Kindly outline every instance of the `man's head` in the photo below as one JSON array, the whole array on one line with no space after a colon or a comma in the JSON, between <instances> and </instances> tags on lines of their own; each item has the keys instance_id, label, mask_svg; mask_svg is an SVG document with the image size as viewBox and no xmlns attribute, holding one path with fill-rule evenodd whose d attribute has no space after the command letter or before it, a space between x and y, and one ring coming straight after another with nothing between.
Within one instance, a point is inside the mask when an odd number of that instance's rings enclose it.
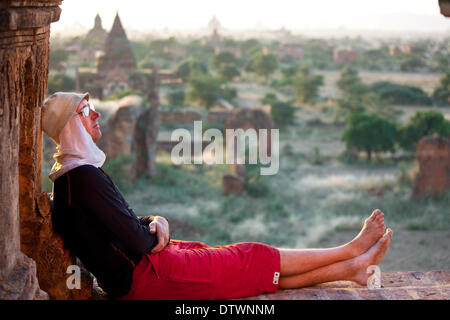
<instances>
[{"instance_id":1,"label":"man's head","mask_svg":"<svg viewBox=\"0 0 450 320\"><path fill-rule=\"evenodd\" d=\"M97 142L100 138L102 134L97 120L101 115L94 109L93 105L89 103L85 98L79 104L76 110L77 113L81 118L82 123L86 130L92 138L94 142Z\"/></svg>"},{"instance_id":2,"label":"man's head","mask_svg":"<svg viewBox=\"0 0 450 320\"><path fill-rule=\"evenodd\" d=\"M89 98L89 93L82 94L62 92L58 92L51 95L45 102L42 109L42 128L46 134L58 144L60 144L59 137L61 132L71 118L75 116L80 117L83 126L95 142L102 136L96 120L99 118L100 114L92 110L91 109L87 117L79 113L88 104Z\"/></svg>"}]
</instances>

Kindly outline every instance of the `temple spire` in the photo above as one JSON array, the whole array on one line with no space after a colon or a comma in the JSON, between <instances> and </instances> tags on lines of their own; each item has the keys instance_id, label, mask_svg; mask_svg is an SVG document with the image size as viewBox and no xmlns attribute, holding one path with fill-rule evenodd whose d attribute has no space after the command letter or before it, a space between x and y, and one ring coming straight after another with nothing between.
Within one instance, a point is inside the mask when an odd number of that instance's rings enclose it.
<instances>
[{"instance_id":1,"label":"temple spire","mask_svg":"<svg viewBox=\"0 0 450 320\"><path fill-rule=\"evenodd\" d=\"M111 30L108 35L105 43L104 54L99 62L98 69L101 72L107 72L116 68L127 70L134 70L137 68L135 59L131 49L131 46L124 29L117 11Z\"/></svg>"}]
</instances>

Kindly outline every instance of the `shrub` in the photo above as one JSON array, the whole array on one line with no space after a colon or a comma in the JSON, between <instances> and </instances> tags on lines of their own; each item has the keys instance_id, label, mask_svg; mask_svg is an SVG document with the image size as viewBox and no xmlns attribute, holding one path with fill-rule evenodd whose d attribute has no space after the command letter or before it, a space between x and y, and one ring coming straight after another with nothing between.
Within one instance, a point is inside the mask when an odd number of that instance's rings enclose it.
<instances>
[{"instance_id":1,"label":"shrub","mask_svg":"<svg viewBox=\"0 0 450 320\"><path fill-rule=\"evenodd\" d=\"M444 76L440 81L440 85L435 89L432 96L434 101L437 105L450 105L450 72L447 72Z\"/></svg>"},{"instance_id":2,"label":"shrub","mask_svg":"<svg viewBox=\"0 0 450 320\"><path fill-rule=\"evenodd\" d=\"M107 97L105 100L118 100L123 98L127 96L135 94L140 96L145 99L144 95L143 94L140 90L126 89L123 90L115 93L114 93Z\"/></svg>"},{"instance_id":3,"label":"shrub","mask_svg":"<svg viewBox=\"0 0 450 320\"><path fill-rule=\"evenodd\" d=\"M226 52L221 52L214 56L212 63L212 67L223 77L228 80L231 80L240 75L240 72L238 68L238 60L235 55L231 52L225 51Z\"/></svg>"},{"instance_id":4,"label":"shrub","mask_svg":"<svg viewBox=\"0 0 450 320\"><path fill-rule=\"evenodd\" d=\"M62 69L65 62L68 60L69 56L69 52L62 49L55 49L57 50L52 50L50 51L49 64L49 69L53 69L58 70Z\"/></svg>"},{"instance_id":5,"label":"shrub","mask_svg":"<svg viewBox=\"0 0 450 320\"><path fill-rule=\"evenodd\" d=\"M375 82L371 87L372 90L379 95L381 99L391 104L404 105L432 105L432 101L430 97L421 88L393 83L387 81Z\"/></svg>"},{"instance_id":6,"label":"shrub","mask_svg":"<svg viewBox=\"0 0 450 320\"><path fill-rule=\"evenodd\" d=\"M186 81L188 78L197 73L204 74L208 73L208 67L203 63L195 60L189 59L182 62L178 65L175 68L174 75Z\"/></svg>"},{"instance_id":7,"label":"shrub","mask_svg":"<svg viewBox=\"0 0 450 320\"><path fill-rule=\"evenodd\" d=\"M295 109L291 104L281 101L272 101L271 106L271 116L276 125L283 127L290 124L294 123L294 119Z\"/></svg>"},{"instance_id":8,"label":"shrub","mask_svg":"<svg viewBox=\"0 0 450 320\"><path fill-rule=\"evenodd\" d=\"M236 64L227 64L222 66L221 67L218 71L219 74L226 79L230 81L237 77L241 74Z\"/></svg>"},{"instance_id":9,"label":"shrub","mask_svg":"<svg viewBox=\"0 0 450 320\"><path fill-rule=\"evenodd\" d=\"M273 103L278 101L278 99L275 93L271 92L270 93L266 93L264 97L261 99L260 100L261 103L265 105L272 105Z\"/></svg>"},{"instance_id":10,"label":"shrub","mask_svg":"<svg viewBox=\"0 0 450 320\"><path fill-rule=\"evenodd\" d=\"M257 163L258 164L249 164L247 160L245 166L245 171L246 189L248 194L253 197L258 198L266 196L270 193L270 189L267 183L267 177L260 174L261 164Z\"/></svg>"},{"instance_id":11,"label":"shrub","mask_svg":"<svg viewBox=\"0 0 450 320\"><path fill-rule=\"evenodd\" d=\"M224 137L226 136L225 126L224 123L216 122L203 122L202 127L202 135L209 129L217 129L221 132Z\"/></svg>"},{"instance_id":12,"label":"shrub","mask_svg":"<svg viewBox=\"0 0 450 320\"><path fill-rule=\"evenodd\" d=\"M414 150L418 141L423 137L435 134L445 137L450 135L450 121L446 120L440 111L429 110L425 111L417 111L405 126L400 129L399 142L400 146L406 150Z\"/></svg>"},{"instance_id":13,"label":"shrub","mask_svg":"<svg viewBox=\"0 0 450 320\"><path fill-rule=\"evenodd\" d=\"M175 88L174 88L170 91L169 92L167 96L169 105L176 106L183 106L186 96L185 90L183 88L179 87Z\"/></svg>"},{"instance_id":14,"label":"shrub","mask_svg":"<svg viewBox=\"0 0 450 320\"><path fill-rule=\"evenodd\" d=\"M234 87L226 85L222 85L221 90L221 97L228 101L230 101L237 97L237 89Z\"/></svg>"},{"instance_id":15,"label":"shrub","mask_svg":"<svg viewBox=\"0 0 450 320\"><path fill-rule=\"evenodd\" d=\"M106 162L103 167L103 168L107 173L116 185L121 191L125 193L131 190L131 183L130 179L131 173L131 169L134 163L134 154L128 155L121 154L115 158Z\"/></svg>"},{"instance_id":16,"label":"shrub","mask_svg":"<svg viewBox=\"0 0 450 320\"><path fill-rule=\"evenodd\" d=\"M60 91L66 92L69 91L74 91L75 89L75 80L71 77L68 76L62 73L57 73L49 76L48 81L48 93L52 93Z\"/></svg>"},{"instance_id":17,"label":"shrub","mask_svg":"<svg viewBox=\"0 0 450 320\"><path fill-rule=\"evenodd\" d=\"M223 98L229 101L236 97L238 91L233 87L227 86L222 78L215 77L210 74L196 74L191 76L188 81L190 89L187 98L191 101L195 101L208 108L212 107L218 99Z\"/></svg>"},{"instance_id":18,"label":"shrub","mask_svg":"<svg viewBox=\"0 0 450 320\"><path fill-rule=\"evenodd\" d=\"M215 101L220 98L220 94L221 90L222 82L220 79L216 78L209 74L197 74L189 78L189 83L190 89L188 92L188 99L192 101L197 101L208 108L213 106Z\"/></svg>"},{"instance_id":19,"label":"shrub","mask_svg":"<svg viewBox=\"0 0 450 320\"><path fill-rule=\"evenodd\" d=\"M357 70L349 66L345 66L341 71L339 80L337 82L338 87L344 95L356 95L358 96L363 95L367 90L367 86L363 85Z\"/></svg>"}]
</instances>

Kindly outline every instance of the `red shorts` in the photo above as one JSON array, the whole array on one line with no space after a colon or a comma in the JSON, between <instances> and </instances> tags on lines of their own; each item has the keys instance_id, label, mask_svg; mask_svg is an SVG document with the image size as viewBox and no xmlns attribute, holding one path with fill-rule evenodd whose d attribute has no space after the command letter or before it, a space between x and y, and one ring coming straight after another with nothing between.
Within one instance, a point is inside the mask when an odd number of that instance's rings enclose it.
<instances>
[{"instance_id":1,"label":"red shorts","mask_svg":"<svg viewBox=\"0 0 450 320\"><path fill-rule=\"evenodd\" d=\"M133 275L133 282L130 290L122 299L188 300L205 299L230 299L257 295L267 292L275 292L278 288L278 284L280 268L280 255L278 250L265 244L251 242L232 244L225 246L210 247L200 242L172 240L161 252L154 254L145 254L135 269Z\"/></svg>"}]
</instances>

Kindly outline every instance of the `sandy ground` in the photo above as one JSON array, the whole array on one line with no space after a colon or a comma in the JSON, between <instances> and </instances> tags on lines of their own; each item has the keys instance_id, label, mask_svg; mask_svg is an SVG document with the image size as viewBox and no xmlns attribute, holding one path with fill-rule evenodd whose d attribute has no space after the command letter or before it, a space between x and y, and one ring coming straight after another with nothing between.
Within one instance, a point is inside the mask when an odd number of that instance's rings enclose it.
<instances>
[{"instance_id":1,"label":"sandy ground","mask_svg":"<svg viewBox=\"0 0 450 320\"><path fill-rule=\"evenodd\" d=\"M385 257L380 266L382 272L401 271L419 271L442 270L450 270L450 230L440 231L416 231L406 230L396 226L392 226L394 234L390 247ZM318 247L330 247L339 245L352 239L359 231L358 228L353 230L338 231L325 240L319 242Z\"/></svg>"}]
</instances>

